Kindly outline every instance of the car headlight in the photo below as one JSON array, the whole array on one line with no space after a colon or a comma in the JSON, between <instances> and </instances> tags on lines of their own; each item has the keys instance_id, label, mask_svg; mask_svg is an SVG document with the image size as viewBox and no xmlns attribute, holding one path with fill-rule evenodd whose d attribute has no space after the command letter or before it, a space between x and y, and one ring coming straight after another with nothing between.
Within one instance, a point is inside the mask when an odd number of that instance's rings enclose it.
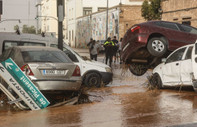
<instances>
[{"instance_id":1,"label":"car headlight","mask_svg":"<svg viewBox=\"0 0 197 127\"><path fill-rule=\"evenodd\" d=\"M109 67L105 67L106 72L112 72L111 68Z\"/></svg>"}]
</instances>

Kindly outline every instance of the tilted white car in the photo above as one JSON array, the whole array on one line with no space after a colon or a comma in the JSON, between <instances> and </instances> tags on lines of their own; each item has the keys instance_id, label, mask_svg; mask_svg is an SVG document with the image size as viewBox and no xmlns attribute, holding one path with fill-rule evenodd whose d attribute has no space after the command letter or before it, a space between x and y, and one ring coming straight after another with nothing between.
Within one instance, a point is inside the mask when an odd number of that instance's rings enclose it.
<instances>
[{"instance_id":1,"label":"tilted white car","mask_svg":"<svg viewBox=\"0 0 197 127\"><path fill-rule=\"evenodd\" d=\"M184 46L177 49L168 56L167 59L162 59L163 63L159 64L158 66L154 68L153 73L152 82L154 86L155 84L158 88L162 88L166 86L177 86L181 85L186 86L193 86L194 90L197 91L197 40L196 43Z\"/></svg>"}]
</instances>

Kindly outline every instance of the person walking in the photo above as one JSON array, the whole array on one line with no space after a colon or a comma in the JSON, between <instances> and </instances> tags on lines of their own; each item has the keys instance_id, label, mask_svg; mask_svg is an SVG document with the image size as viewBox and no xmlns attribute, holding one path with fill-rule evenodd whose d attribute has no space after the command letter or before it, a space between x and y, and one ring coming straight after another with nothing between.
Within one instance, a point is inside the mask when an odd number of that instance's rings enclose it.
<instances>
[{"instance_id":1,"label":"person walking","mask_svg":"<svg viewBox=\"0 0 197 127\"><path fill-rule=\"evenodd\" d=\"M99 46L94 39L90 45L91 48L90 53L91 59L97 61L97 56L99 53Z\"/></svg>"},{"instance_id":2,"label":"person walking","mask_svg":"<svg viewBox=\"0 0 197 127\"><path fill-rule=\"evenodd\" d=\"M91 45L93 42L93 38L90 38L90 42L86 45L89 47L89 51L90 57L91 59Z\"/></svg>"},{"instance_id":3,"label":"person walking","mask_svg":"<svg viewBox=\"0 0 197 127\"><path fill-rule=\"evenodd\" d=\"M112 42L110 36L104 44L105 50L105 55L106 59L105 63L107 64L109 59L109 66L111 67L113 55L114 55L114 47L115 45L113 41Z\"/></svg>"},{"instance_id":4,"label":"person walking","mask_svg":"<svg viewBox=\"0 0 197 127\"><path fill-rule=\"evenodd\" d=\"M114 63L115 63L117 59L115 58L117 58L118 44L118 39L117 41L116 36L114 36L113 40L112 40L114 44L114 54L113 55L114 59Z\"/></svg>"}]
</instances>

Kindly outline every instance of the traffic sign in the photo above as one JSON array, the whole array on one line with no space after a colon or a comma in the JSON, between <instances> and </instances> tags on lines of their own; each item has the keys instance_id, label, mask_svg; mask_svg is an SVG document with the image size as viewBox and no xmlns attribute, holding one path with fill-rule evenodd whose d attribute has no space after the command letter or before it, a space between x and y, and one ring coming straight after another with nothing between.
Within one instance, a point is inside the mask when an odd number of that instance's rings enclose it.
<instances>
[{"instance_id":1,"label":"traffic sign","mask_svg":"<svg viewBox=\"0 0 197 127\"><path fill-rule=\"evenodd\" d=\"M7 83L18 95L32 110L37 110L42 109L48 106L50 103L44 96L36 87L31 81L21 70L11 58L10 58L5 61L1 63L0 64L0 74L1 76Z\"/></svg>"}]
</instances>

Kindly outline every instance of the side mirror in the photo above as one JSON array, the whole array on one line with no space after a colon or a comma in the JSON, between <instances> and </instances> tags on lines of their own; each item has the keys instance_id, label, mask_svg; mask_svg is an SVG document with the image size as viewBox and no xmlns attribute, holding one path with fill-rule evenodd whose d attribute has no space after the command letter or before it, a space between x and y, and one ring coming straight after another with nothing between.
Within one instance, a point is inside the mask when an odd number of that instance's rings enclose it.
<instances>
[{"instance_id":1,"label":"side mirror","mask_svg":"<svg viewBox=\"0 0 197 127\"><path fill-rule=\"evenodd\" d=\"M162 58L161 62L162 60L162 63L165 63L167 59L166 58Z\"/></svg>"}]
</instances>

